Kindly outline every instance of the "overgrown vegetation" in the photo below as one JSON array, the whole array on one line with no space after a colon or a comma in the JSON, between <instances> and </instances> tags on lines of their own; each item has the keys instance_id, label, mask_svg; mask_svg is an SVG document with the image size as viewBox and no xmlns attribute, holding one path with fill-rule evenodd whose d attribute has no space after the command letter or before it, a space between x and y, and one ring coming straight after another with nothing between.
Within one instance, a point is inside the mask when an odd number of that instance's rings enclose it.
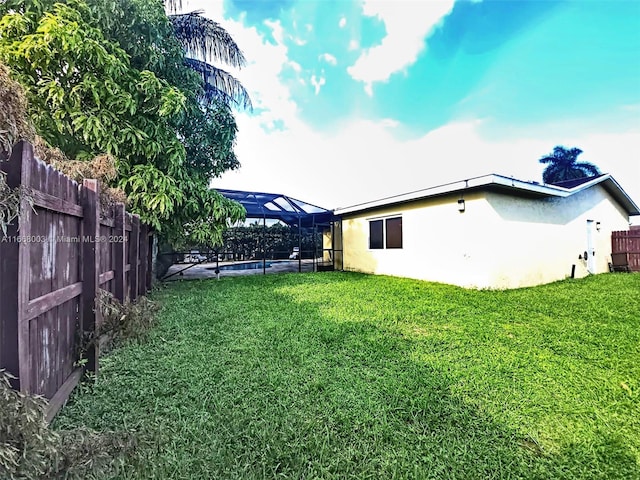
<instances>
[{"instance_id":1,"label":"overgrown vegetation","mask_svg":"<svg viewBox=\"0 0 640 480\"><path fill-rule=\"evenodd\" d=\"M158 231L165 241L178 245L185 242L212 245L219 244L226 224L243 218L245 209L208 188L211 178L240 165L233 151L237 129L231 108L233 102L251 105L246 92L233 76L205 62L215 56L236 66L243 65L244 57L229 35L218 25L194 13L169 19L161 2L154 0L74 0L66 2L51 0L7 0L0 3L0 60L10 66L12 75L26 90L29 113L38 133L68 159L82 161L105 155L115 161L117 176L106 181L106 186L120 188L126 193L130 209ZM187 58L181 41L187 42Z\"/></svg>"},{"instance_id":2,"label":"overgrown vegetation","mask_svg":"<svg viewBox=\"0 0 640 480\"><path fill-rule=\"evenodd\" d=\"M335 272L330 273L235 277L214 281L176 283L155 295L165 305L147 342L118 349L103 359L100 378L90 394L79 392L56 420L56 429L87 426L100 431L127 428L148 432L152 439L127 460L117 478L321 478L484 479L488 478L565 479L640 479L640 363L640 274L609 274L513 291L475 291L406 279Z\"/></svg>"},{"instance_id":3,"label":"overgrown vegetation","mask_svg":"<svg viewBox=\"0 0 640 480\"><path fill-rule=\"evenodd\" d=\"M108 292L100 289L97 303L102 323L96 336L92 336L86 339L87 342L93 342L97 338L103 337L101 349L106 352L117 346L123 345L127 342L140 342L144 340L155 323L158 305L146 296L141 296L132 302L121 303Z\"/></svg>"},{"instance_id":4,"label":"overgrown vegetation","mask_svg":"<svg viewBox=\"0 0 640 480\"><path fill-rule=\"evenodd\" d=\"M51 462L56 453L56 448L59 437L56 433L47 429L45 418L45 412L46 402L43 398L27 396L11 389L9 381L13 378L3 370L0 370L0 426L0 478L12 478L22 476L36 478L51 470Z\"/></svg>"},{"instance_id":5,"label":"overgrown vegetation","mask_svg":"<svg viewBox=\"0 0 640 480\"><path fill-rule=\"evenodd\" d=\"M23 139L34 139L35 133L27 118L26 111L27 103L24 91L21 86L10 78L8 69L0 62L0 104L2 108L0 112L0 161L5 160L14 143ZM19 216L22 196L29 193L23 189L17 188L10 188L6 181L6 175L0 171L0 231L6 236L8 226L12 224Z\"/></svg>"},{"instance_id":6,"label":"overgrown vegetation","mask_svg":"<svg viewBox=\"0 0 640 480\"><path fill-rule=\"evenodd\" d=\"M27 107L27 101L23 88L16 82L11 79L7 67L0 62L0 105L2 105L2 109L0 109L0 153L6 152L10 151L13 145L20 140L33 140L35 136L35 132L26 115Z\"/></svg>"},{"instance_id":7,"label":"overgrown vegetation","mask_svg":"<svg viewBox=\"0 0 640 480\"><path fill-rule=\"evenodd\" d=\"M55 431L48 427L46 419L47 400L39 396L26 395L11 389L10 380L15 377L0 369L0 461L0 479L39 479L62 478L68 479L103 478L118 472L124 455L134 459L139 441L154 437L122 427L117 430L103 430L99 432L83 426L77 428ZM104 353L128 343L139 343L145 339L154 323L157 304L144 296L123 305L102 289L97 303L103 323L97 334L87 335L79 345L78 358L82 359L89 346L100 340ZM90 395L92 383L79 385L78 390Z\"/></svg>"},{"instance_id":8,"label":"overgrown vegetation","mask_svg":"<svg viewBox=\"0 0 640 480\"><path fill-rule=\"evenodd\" d=\"M116 202L127 203L126 195L122 189L107 186L117 178L115 158L109 155L99 155L88 161L69 160L65 154L58 148L51 147L42 137L36 135L27 113L28 105L23 87L10 78L8 68L0 62L0 99L3 109L0 113L0 161L7 158L14 144L21 140L29 141L33 145L35 155L81 184L84 178L98 179L103 186L100 191L100 196L102 213L106 216L110 207ZM0 228L3 234L7 234L7 227L19 218L21 199L27 199L29 206L33 204L30 188L22 187L9 188L5 174L0 171Z\"/></svg>"},{"instance_id":9,"label":"overgrown vegetation","mask_svg":"<svg viewBox=\"0 0 640 480\"><path fill-rule=\"evenodd\" d=\"M76 429L55 431L49 428L46 422L46 401L41 397L26 395L11 389L9 382L12 376L0 369L0 452L0 476L3 480L22 479L85 479L92 475L104 476L117 471L120 458L124 455L132 456L137 438L131 433L102 432L98 433L82 427Z\"/></svg>"},{"instance_id":10,"label":"overgrown vegetation","mask_svg":"<svg viewBox=\"0 0 640 480\"><path fill-rule=\"evenodd\" d=\"M6 235L8 226L12 224L14 220L18 218L20 211L21 197L19 188L10 188L6 181L6 176L4 172L0 172L0 229L3 234Z\"/></svg>"}]
</instances>

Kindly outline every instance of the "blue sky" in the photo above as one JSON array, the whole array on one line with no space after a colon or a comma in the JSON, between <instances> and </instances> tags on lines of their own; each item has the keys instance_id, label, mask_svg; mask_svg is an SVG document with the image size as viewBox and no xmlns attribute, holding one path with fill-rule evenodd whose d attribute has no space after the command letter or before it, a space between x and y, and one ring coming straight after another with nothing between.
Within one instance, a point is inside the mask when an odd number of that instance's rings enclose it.
<instances>
[{"instance_id":1,"label":"blue sky","mask_svg":"<svg viewBox=\"0 0 640 480\"><path fill-rule=\"evenodd\" d=\"M524 180L541 180L542 165L536 160L559 144L585 150L581 158L612 174L636 202L640 204L640 0L519 1L497 0L409 0L401 1L263 0L193 0L185 4L186 10L201 8L230 32L246 55L250 65L235 74L248 87L256 106L254 113L238 112L239 134L237 152L243 167L216 180L213 186L284 193L329 208L338 207L488 173L511 175Z\"/></svg>"}]
</instances>

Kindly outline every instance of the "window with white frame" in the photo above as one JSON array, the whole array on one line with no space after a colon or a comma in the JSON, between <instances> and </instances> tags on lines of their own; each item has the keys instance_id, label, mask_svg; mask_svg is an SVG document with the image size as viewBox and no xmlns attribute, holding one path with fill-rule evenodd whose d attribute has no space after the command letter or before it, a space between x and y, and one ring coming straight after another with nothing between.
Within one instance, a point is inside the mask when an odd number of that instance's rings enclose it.
<instances>
[{"instance_id":1,"label":"window with white frame","mask_svg":"<svg viewBox=\"0 0 640 480\"><path fill-rule=\"evenodd\" d=\"M403 245L402 226L402 217L399 216L380 219L373 219L369 220L369 249L401 249Z\"/></svg>"}]
</instances>

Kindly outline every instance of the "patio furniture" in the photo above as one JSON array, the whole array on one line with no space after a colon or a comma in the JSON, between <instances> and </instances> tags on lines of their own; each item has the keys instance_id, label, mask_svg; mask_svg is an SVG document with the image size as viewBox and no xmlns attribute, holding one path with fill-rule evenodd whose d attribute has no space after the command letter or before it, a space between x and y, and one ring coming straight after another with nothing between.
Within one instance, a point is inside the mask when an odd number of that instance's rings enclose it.
<instances>
[{"instance_id":1,"label":"patio furniture","mask_svg":"<svg viewBox=\"0 0 640 480\"><path fill-rule=\"evenodd\" d=\"M628 252L623 252L621 253L612 253L611 256L612 261L610 265L610 270L613 272L630 272L628 257Z\"/></svg>"}]
</instances>

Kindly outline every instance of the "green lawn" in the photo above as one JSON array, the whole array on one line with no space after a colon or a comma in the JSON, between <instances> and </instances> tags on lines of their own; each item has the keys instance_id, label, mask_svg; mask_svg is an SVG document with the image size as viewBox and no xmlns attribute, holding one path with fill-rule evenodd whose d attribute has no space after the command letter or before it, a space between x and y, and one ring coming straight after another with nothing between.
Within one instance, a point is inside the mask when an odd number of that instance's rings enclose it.
<instances>
[{"instance_id":1,"label":"green lawn","mask_svg":"<svg viewBox=\"0 0 640 480\"><path fill-rule=\"evenodd\" d=\"M146 439L118 478L209 479L298 478L442 479L535 478L543 479L640 478L640 274L610 274L513 291L476 291L405 279L337 272L238 277L207 281L175 283L154 295L163 305L158 325L147 344L124 347L103 358L100 378L93 390L78 392L56 421L56 429L86 425L94 429L139 430Z\"/></svg>"}]
</instances>

